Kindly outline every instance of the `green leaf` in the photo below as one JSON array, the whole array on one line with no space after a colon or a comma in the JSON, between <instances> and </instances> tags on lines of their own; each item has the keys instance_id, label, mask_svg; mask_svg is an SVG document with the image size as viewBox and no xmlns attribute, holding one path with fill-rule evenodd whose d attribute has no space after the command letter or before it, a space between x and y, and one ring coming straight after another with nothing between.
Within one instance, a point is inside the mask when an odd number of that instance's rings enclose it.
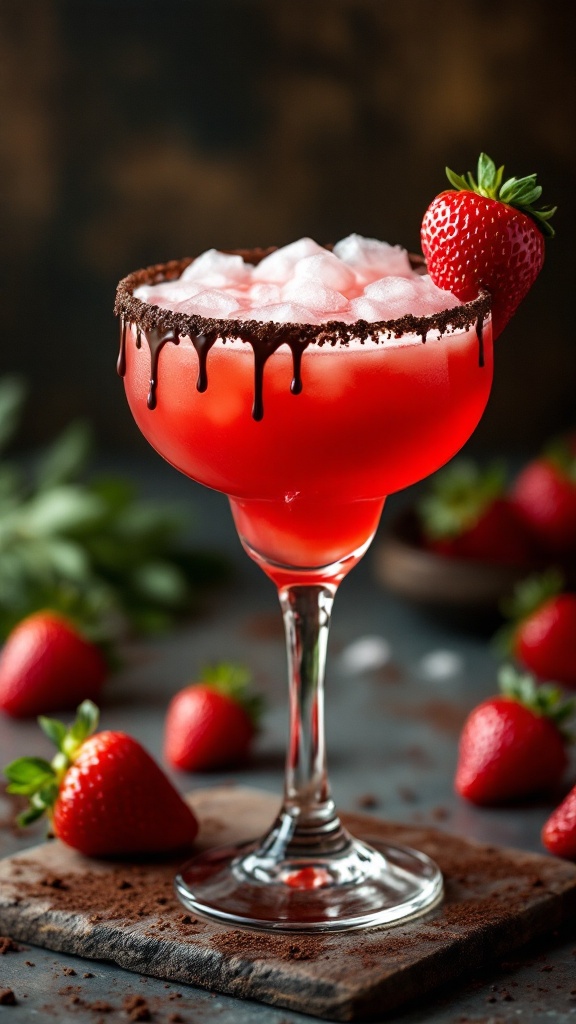
<instances>
[{"instance_id":1,"label":"green leaf","mask_svg":"<svg viewBox=\"0 0 576 1024\"><path fill-rule=\"evenodd\" d=\"M449 181L457 191L467 191L471 190L469 185L466 179L452 171L450 168L446 167L445 170L446 175Z\"/></svg>"},{"instance_id":2,"label":"green leaf","mask_svg":"<svg viewBox=\"0 0 576 1024\"><path fill-rule=\"evenodd\" d=\"M456 537L473 527L490 504L502 495L505 487L506 471L504 464L498 460L484 469L471 460L461 458L455 460L431 478L427 492L418 503L418 512L427 538L435 540Z\"/></svg>"},{"instance_id":3,"label":"green leaf","mask_svg":"<svg viewBox=\"0 0 576 1024\"><path fill-rule=\"evenodd\" d=\"M44 806L36 806L32 805L19 815L16 820L18 825L21 827L26 827L43 816L46 809Z\"/></svg>"},{"instance_id":4,"label":"green leaf","mask_svg":"<svg viewBox=\"0 0 576 1024\"><path fill-rule=\"evenodd\" d=\"M134 485L129 481L122 478L105 477L90 481L88 485L89 491L101 498L106 508L108 513L116 514L134 501L136 497Z\"/></svg>"},{"instance_id":5,"label":"green leaf","mask_svg":"<svg viewBox=\"0 0 576 1024\"><path fill-rule=\"evenodd\" d=\"M546 446L542 454L545 459L554 465L561 475L567 477L572 483L576 484L576 440L572 440L570 436L554 437Z\"/></svg>"},{"instance_id":6,"label":"green leaf","mask_svg":"<svg viewBox=\"0 0 576 1024\"><path fill-rule=\"evenodd\" d=\"M17 375L8 375L0 379L0 450L4 448L12 438L18 425L27 391L23 378Z\"/></svg>"},{"instance_id":7,"label":"green leaf","mask_svg":"<svg viewBox=\"0 0 576 1024\"><path fill-rule=\"evenodd\" d=\"M52 807L58 797L59 789L59 785L57 781L53 781L42 788L37 792L38 803L42 803L47 808Z\"/></svg>"},{"instance_id":8,"label":"green leaf","mask_svg":"<svg viewBox=\"0 0 576 1024\"><path fill-rule=\"evenodd\" d=\"M563 575L557 569L550 569L540 574L534 574L519 582L515 587L511 596L502 600L501 609L504 615L516 624L529 616L547 601L561 592L564 585Z\"/></svg>"},{"instance_id":9,"label":"green leaf","mask_svg":"<svg viewBox=\"0 0 576 1024\"><path fill-rule=\"evenodd\" d=\"M84 548L79 543L58 537L48 537L43 546L46 560L53 570L55 575L67 580L75 581L81 584L90 585L92 572L88 555Z\"/></svg>"},{"instance_id":10,"label":"green leaf","mask_svg":"<svg viewBox=\"0 0 576 1024\"><path fill-rule=\"evenodd\" d=\"M163 538L173 535L175 531L181 528L185 522L184 514L174 506L170 507L149 502L133 502L129 506L125 506L118 515L115 522L116 530L124 537L130 537L131 541L136 542L154 543Z\"/></svg>"},{"instance_id":11,"label":"green leaf","mask_svg":"<svg viewBox=\"0 0 576 1024\"><path fill-rule=\"evenodd\" d=\"M502 184L504 166L497 168L488 154L480 153L477 171L478 179L477 183L470 171L460 176L446 167L446 174L450 183L459 191L471 191L488 198L513 206L532 218L542 232L550 237L555 235L549 221L556 211L556 207L546 206L538 209L533 205L541 198L542 188L536 181L536 174L531 174L521 178L511 177Z\"/></svg>"},{"instance_id":12,"label":"green leaf","mask_svg":"<svg viewBox=\"0 0 576 1024\"><path fill-rule=\"evenodd\" d=\"M62 744L67 732L67 728L65 724L60 721L43 716L39 716L38 721L41 728L45 734L54 744L58 750L62 750Z\"/></svg>"},{"instance_id":13,"label":"green leaf","mask_svg":"<svg viewBox=\"0 0 576 1024\"><path fill-rule=\"evenodd\" d=\"M491 198L495 196L497 188L498 174L501 176L504 170L501 167L497 173L495 163L485 153L481 153L478 163L477 175L478 181L478 191L482 194Z\"/></svg>"},{"instance_id":14,"label":"green leaf","mask_svg":"<svg viewBox=\"0 0 576 1024\"><path fill-rule=\"evenodd\" d=\"M104 510L101 499L78 486L69 484L60 486L39 493L27 506L23 516L22 531L33 536L43 536L80 530L95 525L101 520Z\"/></svg>"},{"instance_id":15,"label":"green leaf","mask_svg":"<svg viewBox=\"0 0 576 1024\"><path fill-rule=\"evenodd\" d=\"M254 725L258 726L265 707L265 701L262 695L250 692L250 687L252 683L252 674L247 666L236 663L225 662L203 667L200 680L234 700L243 707L250 717Z\"/></svg>"},{"instance_id":16,"label":"green leaf","mask_svg":"<svg viewBox=\"0 0 576 1024\"><path fill-rule=\"evenodd\" d=\"M553 683L539 683L533 675L519 672L511 665L507 664L502 666L498 674L499 687L502 694L509 699L516 700L536 714L549 718L556 724L567 742L572 742L573 738L571 734L562 727L567 719L573 715L576 706L576 702L572 699L565 701L561 687Z\"/></svg>"},{"instance_id":17,"label":"green leaf","mask_svg":"<svg viewBox=\"0 0 576 1024\"><path fill-rule=\"evenodd\" d=\"M18 502L22 500L23 480L22 475L16 467L4 464L0 466L0 514L4 514L16 506Z\"/></svg>"},{"instance_id":18,"label":"green leaf","mask_svg":"<svg viewBox=\"0 0 576 1024\"><path fill-rule=\"evenodd\" d=\"M4 768L4 774L14 788L8 787L9 792L30 793L35 791L46 782L54 778L54 771L49 762L44 759L33 757L21 757L12 762Z\"/></svg>"},{"instance_id":19,"label":"green leaf","mask_svg":"<svg viewBox=\"0 0 576 1024\"><path fill-rule=\"evenodd\" d=\"M230 574L221 558L198 557L184 546L181 533L189 527L190 515L174 504L140 500L130 479L104 478L85 483L79 479L90 448L90 433L86 424L73 423L50 446L32 469L0 465L0 641L25 616L47 605L68 614L96 639L112 642L127 631L148 632L171 627L177 615L196 610L202 588L221 582ZM0 443L13 434L24 395L24 384L18 377L0 378Z\"/></svg>"},{"instance_id":20,"label":"green leaf","mask_svg":"<svg viewBox=\"0 0 576 1024\"><path fill-rule=\"evenodd\" d=\"M97 727L99 718L99 709L91 700L86 700L81 703L77 709L77 716L73 724L68 731L62 743L62 749L71 759L78 749L87 738L94 733Z\"/></svg>"},{"instance_id":21,"label":"green leaf","mask_svg":"<svg viewBox=\"0 0 576 1024\"><path fill-rule=\"evenodd\" d=\"M185 577L175 565L162 561L155 561L139 566L131 575L131 583L136 591L157 603L174 607L180 605L185 601L187 593L187 585Z\"/></svg>"},{"instance_id":22,"label":"green leaf","mask_svg":"<svg viewBox=\"0 0 576 1024\"><path fill-rule=\"evenodd\" d=\"M45 490L68 482L78 475L85 466L92 447L92 433L86 422L79 421L69 425L56 441L52 443L39 462L36 469L36 477L37 485L40 490Z\"/></svg>"}]
</instances>

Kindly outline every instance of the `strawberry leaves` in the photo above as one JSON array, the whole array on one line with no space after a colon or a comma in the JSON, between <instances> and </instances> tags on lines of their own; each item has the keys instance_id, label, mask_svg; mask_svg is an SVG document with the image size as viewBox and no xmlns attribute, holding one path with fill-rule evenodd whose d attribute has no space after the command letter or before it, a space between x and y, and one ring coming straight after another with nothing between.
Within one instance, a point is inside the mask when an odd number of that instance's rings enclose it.
<instances>
[{"instance_id":1,"label":"strawberry leaves","mask_svg":"<svg viewBox=\"0 0 576 1024\"><path fill-rule=\"evenodd\" d=\"M4 768L3 773L8 780L7 793L30 797L30 805L17 819L19 825L27 826L51 810L57 798L61 781L85 741L98 728L99 710L92 701L86 700L78 706L76 719L69 728L58 720L40 716L38 721L45 735L55 744L58 752L51 762L38 757L21 757L12 762Z\"/></svg>"},{"instance_id":2,"label":"strawberry leaves","mask_svg":"<svg viewBox=\"0 0 576 1024\"><path fill-rule=\"evenodd\" d=\"M549 222L558 207L547 206L536 209L534 205L542 196L542 187L536 182L537 174L531 174L521 178L511 177L503 183L504 165L497 168L493 160L486 153L480 153L477 170L477 180L470 171L460 176L448 168L444 169L450 184L458 191L470 191L489 199L497 200L522 211L533 219L543 233L551 237L556 233Z\"/></svg>"},{"instance_id":3,"label":"strawberry leaves","mask_svg":"<svg viewBox=\"0 0 576 1024\"><path fill-rule=\"evenodd\" d=\"M246 711L254 726L258 726L264 710L265 704L264 698L259 694L251 692L252 674L246 666L235 663L218 663L214 665L204 667L200 674L202 683L209 686L218 692L232 699Z\"/></svg>"},{"instance_id":4,"label":"strawberry leaves","mask_svg":"<svg viewBox=\"0 0 576 1024\"><path fill-rule=\"evenodd\" d=\"M501 610L506 617L512 620L513 628L520 622L534 612L551 598L559 594L563 587L563 576L555 569L550 569L545 572L527 577L516 585L511 596L501 601Z\"/></svg>"},{"instance_id":5,"label":"strawberry leaves","mask_svg":"<svg viewBox=\"0 0 576 1024\"><path fill-rule=\"evenodd\" d=\"M418 509L426 536L430 539L441 539L459 536L477 523L485 509L504 493L506 474L505 466L499 462L493 464L484 469L471 460L459 458L432 477L429 492L420 501Z\"/></svg>"},{"instance_id":6,"label":"strawberry leaves","mask_svg":"<svg viewBox=\"0 0 576 1024\"><path fill-rule=\"evenodd\" d=\"M576 702L572 700L564 700L562 690L553 684L539 684L531 674L517 672L511 665L504 665L500 670L498 677L500 691L503 696L518 702L538 715L549 718L559 727L565 723L572 715L576 707ZM561 730L565 739L571 741L573 737L570 733Z\"/></svg>"}]
</instances>

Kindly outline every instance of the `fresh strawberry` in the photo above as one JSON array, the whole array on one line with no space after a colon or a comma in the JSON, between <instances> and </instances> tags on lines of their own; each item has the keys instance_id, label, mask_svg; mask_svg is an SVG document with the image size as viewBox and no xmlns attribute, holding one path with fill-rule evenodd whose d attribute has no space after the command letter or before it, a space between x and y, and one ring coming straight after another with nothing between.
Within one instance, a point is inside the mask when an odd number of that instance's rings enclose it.
<instances>
[{"instance_id":1,"label":"fresh strawberry","mask_svg":"<svg viewBox=\"0 0 576 1024\"><path fill-rule=\"evenodd\" d=\"M23 757L6 766L5 773L9 781L8 792L30 797L30 807L19 819L20 825L28 824L46 813L50 817L53 831L63 842L89 857L165 853L189 846L195 838L198 826L194 815L156 763L136 740L122 732L103 731L94 735L98 720L98 708L87 699L78 707L76 720L70 729L57 720L41 717L39 722L44 732L57 746L58 752L51 762L36 757Z\"/></svg>"},{"instance_id":2,"label":"fresh strawberry","mask_svg":"<svg viewBox=\"0 0 576 1024\"><path fill-rule=\"evenodd\" d=\"M554 442L538 457L529 462L519 474L511 489L511 499L518 513L544 551L554 555L570 555L576 553L576 439L567 437Z\"/></svg>"},{"instance_id":3,"label":"fresh strawberry","mask_svg":"<svg viewBox=\"0 0 576 1024\"><path fill-rule=\"evenodd\" d=\"M34 716L44 712L74 708L83 697L97 699L108 671L106 661L100 649L81 635L75 626L61 614L44 609L23 619L10 634L0 655L0 708L14 717Z\"/></svg>"},{"instance_id":4,"label":"fresh strawberry","mask_svg":"<svg viewBox=\"0 0 576 1024\"><path fill-rule=\"evenodd\" d=\"M542 829L542 840L545 847L555 855L569 859L576 859L576 787L575 785L562 802L552 814Z\"/></svg>"},{"instance_id":5,"label":"fresh strawberry","mask_svg":"<svg viewBox=\"0 0 576 1024\"><path fill-rule=\"evenodd\" d=\"M559 784L568 762L566 750L567 739L560 726L573 711L573 702L562 703L560 690L552 686L538 686L532 676L519 676L511 667L504 667L499 674L501 695L489 698L474 709L466 720L460 741L455 787L458 793L475 804L491 806L553 789Z\"/></svg>"},{"instance_id":6,"label":"fresh strawberry","mask_svg":"<svg viewBox=\"0 0 576 1024\"><path fill-rule=\"evenodd\" d=\"M544 259L544 234L554 235L549 222L556 208L535 209L534 205L543 193L534 173L519 180L513 177L502 183L504 167L497 168L485 153L478 160L477 182L470 172L461 177L446 167L446 175L454 189L443 192L434 199L424 215L421 230L421 242L430 275L436 285L451 292L463 301L473 300L483 287L491 293L493 336L499 335L533 284L542 267Z\"/></svg>"},{"instance_id":7,"label":"fresh strawberry","mask_svg":"<svg viewBox=\"0 0 576 1024\"><path fill-rule=\"evenodd\" d=\"M166 718L164 754L166 759L172 766L187 771L203 771L232 766L246 760L256 730L262 703L261 697L248 694L249 673L240 666L221 664L204 671L201 681L188 686L175 695L169 705Z\"/></svg>"},{"instance_id":8,"label":"fresh strawberry","mask_svg":"<svg viewBox=\"0 0 576 1024\"><path fill-rule=\"evenodd\" d=\"M562 591L562 578L556 571L549 571L539 576L530 577L517 586L512 598L503 603L503 610L513 622L504 632L508 650L522 665L541 679L551 679L569 686L576 686L576 594Z\"/></svg>"},{"instance_id":9,"label":"fresh strawberry","mask_svg":"<svg viewBox=\"0 0 576 1024\"><path fill-rule=\"evenodd\" d=\"M516 565L524 565L530 562L532 551L526 531L518 519L512 506L504 497L505 475L501 465L494 465L483 471L473 462L462 459L454 462L433 477L428 492L419 503L418 511L425 543L429 549L449 557Z\"/></svg>"}]
</instances>

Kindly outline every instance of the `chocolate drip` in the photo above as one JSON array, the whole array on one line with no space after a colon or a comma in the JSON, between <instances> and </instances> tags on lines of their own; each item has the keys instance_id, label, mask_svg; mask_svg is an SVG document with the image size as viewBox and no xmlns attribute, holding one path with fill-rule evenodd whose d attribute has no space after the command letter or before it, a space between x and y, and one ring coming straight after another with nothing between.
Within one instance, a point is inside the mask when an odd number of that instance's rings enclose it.
<instances>
[{"instance_id":1,"label":"chocolate drip","mask_svg":"<svg viewBox=\"0 0 576 1024\"><path fill-rule=\"evenodd\" d=\"M217 339L244 342L252 347L254 358L254 395L252 415L256 421L263 418L263 383L266 360L284 343L292 350L293 376L290 389L294 395L302 391L301 369L303 352L310 345L347 347L351 341L363 343L368 340L381 345L391 338L401 338L404 334L419 335L425 344L429 330L440 333L468 330L475 324L479 347L479 367L484 366L483 321L490 311L490 295L484 291L473 301L426 316L406 315L397 319L372 323L361 320L351 324L333 320L319 325L304 323L289 325L267 322L218 319L178 313L143 302L132 294L138 286L178 279L192 260L184 259L154 266L131 273L118 284L115 311L122 319L123 330L118 366L118 373L125 372L126 325L136 326L136 346L140 349L143 332L151 352L150 388L147 403L149 409L155 409L159 352L167 341L179 344L179 337L188 336L197 351L199 366L196 389L203 393L208 387L207 364L208 353ZM236 252L247 261L256 264L274 249ZM412 265L417 272L426 270L423 257L411 256Z\"/></svg>"},{"instance_id":2,"label":"chocolate drip","mask_svg":"<svg viewBox=\"0 0 576 1024\"><path fill-rule=\"evenodd\" d=\"M196 387L199 392L205 392L208 386L207 365L207 360L208 354L216 339L215 335L210 336L206 334L199 334L197 335L192 335L191 339L198 355L199 364L199 368Z\"/></svg>"},{"instance_id":3,"label":"chocolate drip","mask_svg":"<svg viewBox=\"0 0 576 1024\"><path fill-rule=\"evenodd\" d=\"M260 350L253 348L254 354L254 396L252 410L252 416L255 421L261 421L264 413L263 400L263 384L264 370L267 354Z\"/></svg>"},{"instance_id":4,"label":"chocolate drip","mask_svg":"<svg viewBox=\"0 0 576 1024\"><path fill-rule=\"evenodd\" d=\"M304 351L303 347L293 345L291 346L293 362L293 376L290 388L291 393L296 395L302 393L302 385L301 368L303 352Z\"/></svg>"},{"instance_id":5,"label":"chocolate drip","mask_svg":"<svg viewBox=\"0 0 576 1024\"><path fill-rule=\"evenodd\" d=\"M151 357L150 378L150 389L147 398L147 406L152 411L156 406L156 397L159 355L165 344L169 342L179 345L179 336L170 329L164 331L154 328L143 334L146 340L149 348Z\"/></svg>"},{"instance_id":6,"label":"chocolate drip","mask_svg":"<svg viewBox=\"0 0 576 1024\"><path fill-rule=\"evenodd\" d=\"M480 313L476 322L476 331L478 342L478 347L479 367L481 368L485 366L484 349L483 326L483 317Z\"/></svg>"},{"instance_id":7,"label":"chocolate drip","mask_svg":"<svg viewBox=\"0 0 576 1024\"><path fill-rule=\"evenodd\" d=\"M126 342L127 324L125 319L122 315L120 318L120 346L116 368L119 376L124 377L126 372Z\"/></svg>"}]
</instances>

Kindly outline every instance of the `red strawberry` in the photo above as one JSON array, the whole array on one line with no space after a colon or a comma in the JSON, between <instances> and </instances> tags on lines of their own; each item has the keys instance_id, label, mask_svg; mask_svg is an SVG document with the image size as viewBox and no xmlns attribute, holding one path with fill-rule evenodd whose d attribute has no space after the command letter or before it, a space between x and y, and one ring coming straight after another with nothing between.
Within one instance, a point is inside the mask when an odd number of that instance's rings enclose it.
<instances>
[{"instance_id":1,"label":"red strawberry","mask_svg":"<svg viewBox=\"0 0 576 1024\"><path fill-rule=\"evenodd\" d=\"M576 443L574 439L566 438L554 443L539 457L529 462L519 474L511 490L511 498L519 515L545 551L555 555L566 555L576 553Z\"/></svg>"},{"instance_id":2,"label":"red strawberry","mask_svg":"<svg viewBox=\"0 0 576 1024\"><path fill-rule=\"evenodd\" d=\"M187 771L203 771L235 765L245 760L257 728L262 702L260 697L247 695L249 672L238 666L223 664L204 671L201 681L190 685L175 695L168 707L165 725L165 758L172 766Z\"/></svg>"},{"instance_id":3,"label":"red strawberry","mask_svg":"<svg viewBox=\"0 0 576 1024\"><path fill-rule=\"evenodd\" d=\"M507 630L508 649L524 667L531 671L540 679L552 679L565 685L576 686L576 594L562 591L562 579L554 570L536 577L531 577L518 585L512 598L503 605L505 613L513 620L511 628Z\"/></svg>"},{"instance_id":4,"label":"red strawberry","mask_svg":"<svg viewBox=\"0 0 576 1024\"><path fill-rule=\"evenodd\" d=\"M98 708L87 699L79 707L76 721L69 730L59 721L41 717L39 723L48 737L56 743L59 752L50 763L40 758L24 757L13 762L4 770L9 781L8 792L30 796L30 808L19 819L19 824L28 824L46 812L50 816L54 833L65 843L87 856L109 856L163 853L189 846L195 838L198 826L194 815L156 763L137 741L122 732L105 731L92 736L98 722Z\"/></svg>"},{"instance_id":5,"label":"red strawberry","mask_svg":"<svg viewBox=\"0 0 576 1024\"><path fill-rule=\"evenodd\" d=\"M436 285L452 292L463 301L469 301L477 296L481 288L487 289L492 295L492 320L494 337L499 335L534 282L543 265L544 257L544 233L552 235L553 231L548 222L556 210L551 208L535 209L534 204L541 197L542 189L536 182L536 174L519 179L511 178L502 184L504 167L497 168L487 154L480 154L476 181L470 172L461 177L446 167L446 174L455 191L445 191L435 198L424 215L421 230L421 242L430 275Z\"/></svg>"},{"instance_id":6,"label":"red strawberry","mask_svg":"<svg viewBox=\"0 0 576 1024\"><path fill-rule=\"evenodd\" d=\"M512 506L503 496L505 485L504 471L500 465L494 465L483 471L475 463L461 459L454 462L432 478L428 494L419 503L418 509L426 546L437 553L451 557L517 565L529 564L532 555L529 539Z\"/></svg>"},{"instance_id":7,"label":"red strawberry","mask_svg":"<svg viewBox=\"0 0 576 1024\"><path fill-rule=\"evenodd\" d=\"M575 785L563 801L556 809L545 824L542 831L542 841L546 848L555 855L569 859L576 859L576 787Z\"/></svg>"},{"instance_id":8,"label":"red strawberry","mask_svg":"<svg viewBox=\"0 0 576 1024\"><path fill-rule=\"evenodd\" d=\"M465 723L460 741L455 787L460 795L478 805L494 805L544 791L553 790L559 783L567 765L566 738L559 727L573 710L573 703L561 703L561 692L555 687L537 686L531 676L519 676L508 666L500 672L500 687L502 695L489 698L474 709Z\"/></svg>"},{"instance_id":9,"label":"red strawberry","mask_svg":"<svg viewBox=\"0 0 576 1024\"><path fill-rule=\"evenodd\" d=\"M72 623L60 614L49 610L43 610L29 616L20 622L10 634L0 655L0 708L15 717L33 716L49 711L74 708L83 697L97 698L108 671L105 659L99 648L83 637Z\"/></svg>"}]
</instances>

